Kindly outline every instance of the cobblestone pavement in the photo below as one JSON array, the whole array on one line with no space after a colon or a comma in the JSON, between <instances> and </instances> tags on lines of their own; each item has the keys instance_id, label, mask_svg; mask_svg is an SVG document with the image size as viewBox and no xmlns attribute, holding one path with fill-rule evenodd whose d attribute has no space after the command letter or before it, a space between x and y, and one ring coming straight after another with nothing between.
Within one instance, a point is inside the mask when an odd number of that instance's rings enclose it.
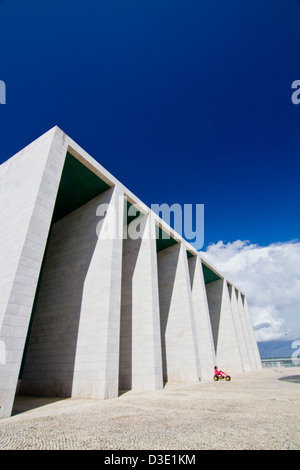
<instances>
[{"instance_id":1,"label":"cobblestone pavement","mask_svg":"<svg viewBox=\"0 0 300 470\"><path fill-rule=\"evenodd\" d=\"M300 449L299 419L300 415L300 384L277 380L282 376L300 374L300 368L290 369L268 369L235 377L229 382L221 381L217 382L207 381L192 385L176 384L168 385L162 390L154 392L126 392L115 399L106 401L18 397L15 402L13 416L0 420L0 450L44 450L91 449L164 450L231 449Z\"/></svg>"}]
</instances>

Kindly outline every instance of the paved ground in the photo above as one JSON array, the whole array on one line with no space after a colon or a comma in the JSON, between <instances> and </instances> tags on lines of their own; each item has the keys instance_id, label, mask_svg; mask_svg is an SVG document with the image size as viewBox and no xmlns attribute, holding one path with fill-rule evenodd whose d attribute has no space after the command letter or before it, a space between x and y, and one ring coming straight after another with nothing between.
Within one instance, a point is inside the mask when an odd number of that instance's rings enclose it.
<instances>
[{"instance_id":1,"label":"paved ground","mask_svg":"<svg viewBox=\"0 0 300 470\"><path fill-rule=\"evenodd\" d=\"M172 384L157 392L128 392L113 400L99 401L89 400L18 398L15 404L13 417L0 420L0 450L51 449L104 449L116 450L120 449L135 450L144 449L153 450L252 449L300 449L300 384L281 381L278 377L300 374L300 368L269 369L234 377L231 382L221 381L217 382L209 381L191 385Z\"/></svg>"}]
</instances>

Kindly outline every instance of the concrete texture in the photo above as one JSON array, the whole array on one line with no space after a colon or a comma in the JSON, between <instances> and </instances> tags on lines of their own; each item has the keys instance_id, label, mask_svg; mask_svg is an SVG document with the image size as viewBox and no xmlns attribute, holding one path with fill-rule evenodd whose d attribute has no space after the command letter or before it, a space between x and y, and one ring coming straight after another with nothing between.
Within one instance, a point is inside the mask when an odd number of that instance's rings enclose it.
<instances>
[{"instance_id":1,"label":"concrete texture","mask_svg":"<svg viewBox=\"0 0 300 470\"><path fill-rule=\"evenodd\" d=\"M199 351L199 359L200 363L201 379L211 378L212 372L216 363L216 359L212 333L211 324L204 282L201 257L191 257L188 259L189 273L191 284L195 323L195 329Z\"/></svg>"},{"instance_id":2,"label":"concrete texture","mask_svg":"<svg viewBox=\"0 0 300 470\"><path fill-rule=\"evenodd\" d=\"M200 368L199 350L197 340L195 320L190 282L188 270L186 250L184 243L180 243L172 246L158 253L158 273L161 327L162 347L163 369L164 381L198 381L201 375Z\"/></svg>"},{"instance_id":3,"label":"concrete texture","mask_svg":"<svg viewBox=\"0 0 300 470\"><path fill-rule=\"evenodd\" d=\"M240 291L236 288L235 291L237 297L237 301L238 309L242 324L242 328L243 328L246 347L248 354L250 366L250 370L255 370L256 368L252 347L251 341L250 340L248 324L247 323L244 310Z\"/></svg>"},{"instance_id":4,"label":"concrete texture","mask_svg":"<svg viewBox=\"0 0 300 470\"><path fill-rule=\"evenodd\" d=\"M151 236L151 225L155 222L147 215L131 223L140 223L142 236L138 239L132 239L127 235L123 242L122 295L119 375L119 390L154 390L163 387L162 371L161 344L158 287L156 247L156 241Z\"/></svg>"},{"instance_id":5,"label":"concrete texture","mask_svg":"<svg viewBox=\"0 0 300 470\"><path fill-rule=\"evenodd\" d=\"M251 320L248 306L247 299L245 295L241 295L243 299L243 309L246 321L247 328L249 333L253 356L254 358L254 363L255 365L253 370L260 370L262 366L261 364L261 360L257 343L255 336L254 331Z\"/></svg>"},{"instance_id":6,"label":"concrete texture","mask_svg":"<svg viewBox=\"0 0 300 470\"><path fill-rule=\"evenodd\" d=\"M107 212L103 220L103 224L98 234L98 238L92 258L84 282L77 346L72 395L74 397L97 398L112 398L118 396L118 370L120 327L121 290L122 262L122 240L119 236L120 230L120 217L119 210L123 216L123 208L119 204L120 191L116 188L108 191L111 195ZM105 233L108 226L113 227L114 237L109 237L100 236ZM104 202L102 198L106 198L105 194L96 202L99 204Z\"/></svg>"},{"instance_id":7,"label":"concrete texture","mask_svg":"<svg viewBox=\"0 0 300 470\"><path fill-rule=\"evenodd\" d=\"M213 336L215 345L217 365L224 370L229 370L240 373L243 373L243 367L241 355L237 338L237 334L233 318L230 301L227 283L226 279L222 279L209 283L206 287L209 310L211 318Z\"/></svg>"},{"instance_id":8,"label":"concrete texture","mask_svg":"<svg viewBox=\"0 0 300 470\"><path fill-rule=\"evenodd\" d=\"M51 222L52 215L66 151L66 145L62 133L58 128L54 128L31 144L13 158L4 163L0 168L1 185L0 202L1 225L6 229L1 231L0 240L0 260L1 268L0 291L0 343L5 346L5 363L0 364L0 417L9 416L14 399L23 352L40 270Z\"/></svg>"},{"instance_id":9,"label":"concrete texture","mask_svg":"<svg viewBox=\"0 0 300 470\"><path fill-rule=\"evenodd\" d=\"M249 354L246 342L245 335L239 308L238 305L238 301L235 287L231 285L228 286L231 304L231 308L236 331L238 346L240 351L242 366L244 372L249 372L251 369Z\"/></svg>"}]
</instances>

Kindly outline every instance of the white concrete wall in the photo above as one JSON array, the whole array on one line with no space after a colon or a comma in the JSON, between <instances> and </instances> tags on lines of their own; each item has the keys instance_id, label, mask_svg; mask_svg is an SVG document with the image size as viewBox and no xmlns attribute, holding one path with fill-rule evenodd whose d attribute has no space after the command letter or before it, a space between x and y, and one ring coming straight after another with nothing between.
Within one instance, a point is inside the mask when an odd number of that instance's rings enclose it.
<instances>
[{"instance_id":1,"label":"white concrete wall","mask_svg":"<svg viewBox=\"0 0 300 470\"><path fill-rule=\"evenodd\" d=\"M1 267L0 282L0 340L2 355L0 367L0 417L5 417L10 415L14 399L24 346L42 260L51 220L56 196L66 152L66 146L62 132L58 128L54 128L38 139L9 160L0 167L0 214L1 222L0 245L0 263Z\"/></svg>"},{"instance_id":2,"label":"white concrete wall","mask_svg":"<svg viewBox=\"0 0 300 470\"><path fill-rule=\"evenodd\" d=\"M195 317L196 331L198 342L200 365L201 375L201 379L211 378L214 374L214 366L216 362L215 352L213 340L212 331L209 313L205 286L201 259L199 255L188 259L189 271L191 283L193 303L194 313Z\"/></svg>"},{"instance_id":3,"label":"white concrete wall","mask_svg":"<svg viewBox=\"0 0 300 470\"><path fill-rule=\"evenodd\" d=\"M123 215L124 194L116 187L107 191L99 197L98 204L109 201L109 207L99 229L97 241L84 283L79 325L72 393L72 397L104 399L118 397L120 324L121 298Z\"/></svg>"},{"instance_id":4,"label":"white concrete wall","mask_svg":"<svg viewBox=\"0 0 300 470\"><path fill-rule=\"evenodd\" d=\"M261 359L253 327L250 315L246 296L243 295L243 302L242 302L244 314L245 316L246 322L248 329L251 343L255 367L254 365L254 370L258 370L262 369L262 366Z\"/></svg>"},{"instance_id":5,"label":"white concrete wall","mask_svg":"<svg viewBox=\"0 0 300 470\"><path fill-rule=\"evenodd\" d=\"M245 342L247 349L249 360L250 367L250 371L256 370L256 368L251 340L250 341L249 327L246 319L244 310L240 290L236 289L237 300L238 308L243 328L244 332Z\"/></svg>"},{"instance_id":6,"label":"white concrete wall","mask_svg":"<svg viewBox=\"0 0 300 470\"><path fill-rule=\"evenodd\" d=\"M235 329L226 279L221 279L207 284L206 289L213 334L216 352L216 358L218 367L219 367L230 375L230 374L243 372L243 367L242 360L237 339L236 329Z\"/></svg>"},{"instance_id":7,"label":"white concrete wall","mask_svg":"<svg viewBox=\"0 0 300 470\"><path fill-rule=\"evenodd\" d=\"M122 294L120 349L120 364L119 389L148 390L155 390L163 387L160 326L156 246L156 241L152 236L155 232L154 221L147 215L135 220L131 224L138 225L137 229L141 234L141 238L133 239L128 234L124 240L123 245Z\"/></svg>"},{"instance_id":8,"label":"white concrete wall","mask_svg":"<svg viewBox=\"0 0 300 470\"><path fill-rule=\"evenodd\" d=\"M248 348L246 342L244 329L242 324L242 320L240 314L235 287L230 284L229 290L231 305L232 312L236 330L238 343L242 360L243 368L243 372L249 372L251 369Z\"/></svg>"},{"instance_id":9,"label":"white concrete wall","mask_svg":"<svg viewBox=\"0 0 300 470\"><path fill-rule=\"evenodd\" d=\"M198 381L201 376L198 343L197 345L196 329L187 260L186 249L184 243L182 242L158 252L158 273L161 327L164 382L191 382Z\"/></svg>"},{"instance_id":10,"label":"white concrete wall","mask_svg":"<svg viewBox=\"0 0 300 470\"><path fill-rule=\"evenodd\" d=\"M80 322L89 321L90 330L95 333L101 305L99 301L97 317L93 317L91 307L88 318L83 319L85 311L84 299L89 283L89 276L97 251L97 238L96 229L100 219L96 215L97 207L102 203L109 203L112 197L112 190L108 190L102 195L91 201L53 225L50 236L39 289L36 307L33 316L33 320L20 389L20 393L40 395L61 396L69 397L72 393L75 364L81 357L79 328ZM92 288L88 296L90 304L97 291L97 273L93 273ZM85 366L85 371L90 373L94 357L90 355ZM90 331L86 331L86 339L89 343L90 348L93 340L89 336ZM97 270L103 272L103 276L108 275L99 264ZM86 385L90 385L87 378Z\"/></svg>"}]
</instances>

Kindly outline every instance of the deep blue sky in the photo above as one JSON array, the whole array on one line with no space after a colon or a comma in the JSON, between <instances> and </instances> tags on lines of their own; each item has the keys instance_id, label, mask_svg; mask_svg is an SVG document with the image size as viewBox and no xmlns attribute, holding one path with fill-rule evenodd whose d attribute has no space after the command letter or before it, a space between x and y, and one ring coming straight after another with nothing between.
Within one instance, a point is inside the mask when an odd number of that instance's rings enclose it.
<instances>
[{"instance_id":1,"label":"deep blue sky","mask_svg":"<svg viewBox=\"0 0 300 470\"><path fill-rule=\"evenodd\" d=\"M205 244L240 239L263 245L299 238L300 166L300 105L296 106L291 103L292 81L300 79L300 1L294 0L69 0L0 0L0 79L5 81L7 89L7 105L0 105L0 162L4 161L56 124L149 206L153 203L201 203L205 205Z\"/></svg>"}]
</instances>

